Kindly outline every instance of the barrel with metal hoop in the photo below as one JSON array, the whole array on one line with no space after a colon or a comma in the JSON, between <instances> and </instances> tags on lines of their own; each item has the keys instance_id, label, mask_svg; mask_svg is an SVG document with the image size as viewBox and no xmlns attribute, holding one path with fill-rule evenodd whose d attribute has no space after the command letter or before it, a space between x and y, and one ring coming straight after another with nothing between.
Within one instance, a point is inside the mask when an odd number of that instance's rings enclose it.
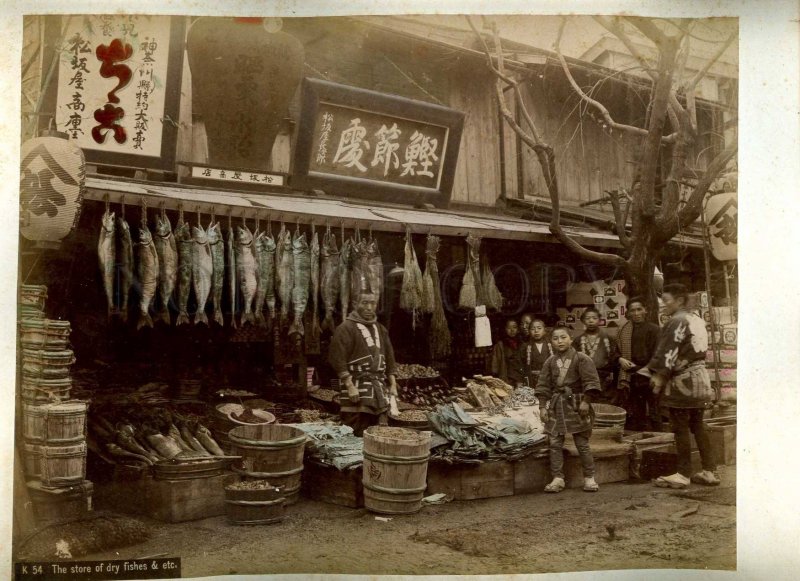
<instances>
[{"instance_id":1,"label":"barrel with metal hoop","mask_svg":"<svg viewBox=\"0 0 800 581\"><path fill-rule=\"evenodd\" d=\"M236 484L225 486L225 493L226 513L229 520L232 524L249 525L269 524L279 522L284 519L286 500L282 492L265 481L249 482L257 488L239 488Z\"/></svg>"},{"instance_id":2,"label":"barrel with metal hoop","mask_svg":"<svg viewBox=\"0 0 800 581\"><path fill-rule=\"evenodd\" d=\"M23 349L22 366L23 377L34 379L40 378L45 379L63 379L69 376L70 366L76 362L73 350L51 351Z\"/></svg>"},{"instance_id":3,"label":"barrel with metal hoop","mask_svg":"<svg viewBox=\"0 0 800 581\"><path fill-rule=\"evenodd\" d=\"M47 286L41 285L26 285L22 284L20 288L18 305L21 307L26 307L28 310L33 311L43 312L45 308L45 304L47 297Z\"/></svg>"},{"instance_id":4,"label":"barrel with metal hoop","mask_svg":"<svg viewBox=\"0 0 800 581\"><path fill-rule=\"evenodd\" d=\"M68 402L37 405L23 404L23 437L30 442L40 442L52 445L61 445L80 442L84 440L86 432L86 426L87 402L73 400Z\"/></svg>"},{"instance_id":5,"label":"barrel with metal hoop","mask_svg":"<svg viewBox=\"0 0 800 581\"><path fill-rule=\"evenodd\" d=\"M70 322L50 319L24 319L20 321L20 335L23 348L28 349L42 349L52 351L64 350L68 348L71 328Z\"/></svg>"},{"instance_id":6,"label":"barrel with metal hoop","mask_svg":"<svg viewBox=\"0 0 800 581\"><path fill-rule=\"evenodd\" d=\"M291 426L279 424L256 424L237 427L231 430L228 435L231 445L232 454L242 457L239 466L234 465L232 470L250 479L267 479L269 483L278 488L286 499L286 504L292 504L298 500L300 490L304 451L307 435L301 430Z\"/></svg>"},{"instance_id":7,"label":"barrel with metal hoop","mask_svg":"<svg viewBox=\"0 0 800 581\"><path fill-rule=\"evenodd\" d=\"M430 432L397 427L373 426L364 431L364 463L363 468L364 504L367 509L374 512L386 514L411 514L419 511L426 486L427 469L431 436Z\"/></svg>"},{"instance_id":8,"label":"barrel with metal hoop","mask_svg":"<svg viewBox=\"0 0 800 581\"><path fill-rule=\"evenodd\" d=\"M25 402L38 404L64 401L69 399L72 386L72 381L70 377L55 379L35 379L23 375L21 385L21 390L22 398Z\"/></svg>"}]
</instances>

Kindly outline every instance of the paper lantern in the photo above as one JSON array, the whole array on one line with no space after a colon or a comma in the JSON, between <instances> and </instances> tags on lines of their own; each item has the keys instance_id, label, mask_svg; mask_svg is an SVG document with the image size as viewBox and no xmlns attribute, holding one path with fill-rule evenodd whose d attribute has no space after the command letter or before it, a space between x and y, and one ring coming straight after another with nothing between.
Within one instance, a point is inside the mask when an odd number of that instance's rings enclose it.
<instances>
[{"instance_id":1,"label":"paper lantern","mask_svg":"<svg viewBox=\"0 0 800 581\"><path fill-rule=\"evenodd\" d=\"M284 32L277 31L279 22L273 19L262 24L262 18L229 19L231 18L198 18L188 31L187 52L192 80L192 110L203 117L208 143L209 164L251 169L267 170L275 138L280 131L283 118L287 116L289 103L301 79L305 60L303 45L298 39Z\"/></svg>"},{"instance_id":2,"label":"paper lantern","mask_svg":"<svg viewBox=\"0 0 800 581\"><path fill-rule=\"evenodd\" d=\"M42 242L58 242L68 235L77 223L85 178L85 160L82 150L67 138L66 134L51 132L42 137L33 138L23 143L21 151L20 199L21 225L20 229L23 236L31 241Z\"/></svg>"},{"instance_id":3,"label":"paper lantern","mask_svg":"<svg viewBox=\"0 0 800 581\"><path fill-rule=\"evenodd\" d=\"M738 239L738 198L736 192L728 192L714 195L708 198L705 209L705 220L713 256L720 261L728 261L737 259Z\"/></svg>"}]
</instances>

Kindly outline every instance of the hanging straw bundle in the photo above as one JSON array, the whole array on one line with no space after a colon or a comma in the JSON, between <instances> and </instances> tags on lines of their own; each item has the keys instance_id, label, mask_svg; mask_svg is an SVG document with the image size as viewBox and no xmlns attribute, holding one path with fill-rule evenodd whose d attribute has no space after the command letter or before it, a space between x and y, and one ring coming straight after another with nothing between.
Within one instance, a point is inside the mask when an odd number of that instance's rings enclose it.
<instances>
[{"instance_id":1,"label":"hanging straw bundle","mask_svg":"<svg viewBox=\"0 0 800 581\"><path fill-rule=\"evenodd\" d=\"M497 311L501 310L504 300L502 295L496 285L495 279L485 254L482 260L482 279L487 308L492 309Z\"/></svg>"},{"instance_id":2,"label":"hanging straw bundle","mask_svg":"<svg viewBox=\"0 0 800 581\"><path fill-rule=\"evenodd\" d=\"M422 281L421 311L426 314L430 314L434 312L435 304L435 297L434 284L432 276L432 269L436 269L435 255L438 250L439 238L435 236L429 235L426 242L426 266ZM433 258L431 258L431 251L432 245L435 245L435 249L433 252Z\"/></svg>"},{"instance_id":3,"label":"hanging straw bundle","mask_svg":"<svg viewBox=\"0 0 800 581\"><path fill-rule=\"evenodd\" d=\"M404 272L400 300L400 307L405 310L411 313L413 317L413 325L415 326L417 317L422 305L423 285L422 278L422 274L413 245L410 228L407 227L406 236L406 242L404 256Z\"/></svg>"},{"instance_id":4,"label":"hanging straw bundle","mask_svg":"<svg viewBox=\"0 0 800 581\"><path fill-rule=\"evenodd\" d=\"M479 263L480 238L469 233L466 240L468 248L465 276L462 280L462 286L459 296L459 307L469 309L473 309L477 306L485 304L486 301L483 286L481 282Z\"/></svg>"},{"instance_id":5,"label":"hanging straw bundle","mask_svg":"<svg viewBox=\"0 0 800 581\"><path fill-rule=\"evenodd\" d=\"M430 291L432 295L431 306L433 315L431 321L429 341L432 359L443 359L449 356L451 351L451 337L445 316L439 281L437 258L440 242L439 236L428 236L426 247L426 276L430 281Z\"/></svg>"}]
</instances>

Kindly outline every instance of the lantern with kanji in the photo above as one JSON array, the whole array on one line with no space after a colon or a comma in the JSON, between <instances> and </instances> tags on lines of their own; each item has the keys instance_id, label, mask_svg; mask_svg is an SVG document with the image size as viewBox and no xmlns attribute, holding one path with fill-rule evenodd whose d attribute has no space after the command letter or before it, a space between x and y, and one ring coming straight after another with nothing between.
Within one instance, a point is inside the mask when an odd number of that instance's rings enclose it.
<instances>
[{"instance_id":1,"label":"lantern with kanji","mask_svg":"<svg viewBox=\"0 0 800 581\"><path fill-rule=\"evenodd\" d=\"M23 144L21 150L20 194L20 230L23 236L29 240L41 243L56 243L68 235L76 224L78 219L85 177L85 162L82 150L62 133L49 132L43 136L31 139Z\"/></svg>"},{"instance_id":2,"label":"lantern with kanji","mask_svg":"<svg viewBox=\"0 0 800 581\"><path fill-rule=\"evenodd\" d=\"M711 250L714 257L720 261L728 261L737 259L738 239L738 197L736 192L726 192L710 196L707 201L705 208L705 222L707 226Z\"/></svg>"}]
</instances>

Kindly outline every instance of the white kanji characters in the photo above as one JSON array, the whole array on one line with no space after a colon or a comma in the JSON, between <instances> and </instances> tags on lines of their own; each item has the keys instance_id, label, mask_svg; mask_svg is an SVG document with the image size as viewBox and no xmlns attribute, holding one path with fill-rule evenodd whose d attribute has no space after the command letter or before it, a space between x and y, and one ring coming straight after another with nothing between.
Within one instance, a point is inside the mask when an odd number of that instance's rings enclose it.
<instances>
[{"instance_id":1,"label":"white kanji characters","mask_svg":"<svg viewBox=\"0 0 800 581\"><path fill-rule=\"evenodd\" d=\"M384 177L387 176L390 164L396 169L399 165L399 159L396 152L399 147L398 139L401 133L395 122L389 129L384 125L374 134L378 139L374 152L374 156L370 166L374 167L380 163L384 163Z\"/></svg>"},{"instance_id":2,"label":"white kanji characters","mask_svg":"<svg viewBox=\"0 0 800 581\"><path fill-rule=\"evenodd\" d=\"M322 116L322 124L316 160L317 164L324 164L326 160L328 152L327 148L332 128L333 119L333 115L327 112Z\"/></svg>"},{"instance_id":3,"label":"white kanji characters","mask_svg":"<svg viewBox=\"0 0 800 581\"><path fill-rule=\"evenodd\" d=\"M401 177L408 175L420 175L430 177L435 177L429 168L439 159L435 152L438 146L438 140L434 138L430 138L416 130L412 135L411 139L405 151L405 161Z\"/></svg>"},{"instance_id":4,"label":"white kanji characters","mask_svg":"<svg viewBox=\"0 0 800 581\"><path fill-rule=\"evenodd\" d=\"M333 160L334 164L341 162L347 167L356 167L362 172L366 172L367 168L359 162L364 152L364 148L369 149L370 146L368 141L364 140L366 133L366 129L360 125L361 121L360 118L355 118L350 121L350 126L342 132L337 151Z\"/></svg>"}]
</instances>

